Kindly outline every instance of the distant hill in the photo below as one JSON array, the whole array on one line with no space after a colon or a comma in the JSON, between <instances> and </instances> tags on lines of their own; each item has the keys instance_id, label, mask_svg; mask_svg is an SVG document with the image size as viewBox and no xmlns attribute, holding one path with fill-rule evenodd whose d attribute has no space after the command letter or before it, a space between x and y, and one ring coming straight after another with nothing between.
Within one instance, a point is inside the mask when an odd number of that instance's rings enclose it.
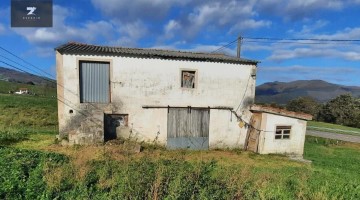
<instances>
[{"instance_id":1,"label":"distant hill","mask_svg":"<svg viewBox=\"0 0 360 200\"><path fill-rule=\"evenodd\" d=\"M45 85L49 87L56 87L56 84L54 80L44 77L37 76L29 73L26 73L18 71L11 69L0 67L0 80L10 82L20 83L34 85Z\"/></svg>"},{"instance_id":2,"label":"distant hill","mask_svg":"<svg viewBox=\"0 0 360 200\"><path fill-rule=\"evenodd\" d=\"M260 85L256 87L256 103L270 103L285 104L289 101L293 99L297 98L301 96L307 96L312 97L320 102L325 102L338 96L344 94L350 93L356 97L360 97L360 87L356 86L347 86L335 84L320 80L297 80L299 81L287 82L270 82Z\"/></svg>"}]
</instances>

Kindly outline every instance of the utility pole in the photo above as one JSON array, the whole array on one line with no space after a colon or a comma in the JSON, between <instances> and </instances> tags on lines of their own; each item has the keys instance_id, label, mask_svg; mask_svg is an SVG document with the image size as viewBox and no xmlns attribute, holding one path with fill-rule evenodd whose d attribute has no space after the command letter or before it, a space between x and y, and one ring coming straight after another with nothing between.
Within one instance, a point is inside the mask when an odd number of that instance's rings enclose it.
<instances>
[{"instance_id":1,"label":"utility pole","mask_svg":"<svg viewBox=\"0 0 360 200\"><path fill-rule=\"evenodd\" d=\"M241 45L243 38L240 36L238 36L237 45L237 57L240 58L241 52Z\"/></svg>"}]
</instances>

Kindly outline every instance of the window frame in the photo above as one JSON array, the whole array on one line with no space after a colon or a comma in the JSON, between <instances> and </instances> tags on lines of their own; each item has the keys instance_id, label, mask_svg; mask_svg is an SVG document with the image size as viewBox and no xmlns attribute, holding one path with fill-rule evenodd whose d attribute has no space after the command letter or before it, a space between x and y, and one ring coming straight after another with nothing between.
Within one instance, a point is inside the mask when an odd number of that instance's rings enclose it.
<instances>
[{"instance_id":1,"label":"window frame","mask_svg":"<svg viewBox=\"0 0 360 200\"><path fill-rule=\"evenodd\" d=\"M181 68L180 71L180 88L182 89L189 90L193 90L197 88L198 86L198 70L194 69L185 68ZM191 72L189 73L193 72L194 74L194 79L195 79L193 83L194 85L194 87L184 87L183 84L183 73L186 72Z\"/></svg>"},{"instance_id":2,"label":"window frame","mask_svg":"<svg viewBox=\"0 0 360 200\"><path fill-rule=\"evenodd\" d=\"M276 125L275 128L274 139L277 140L289 140L291 139L292 127L291 125ZM280 136L280 138L276 138L279 136ZM285 133L285 131L287 132L289 133ZM280 132L280 133L277 132L281 131ZM284 137L285 136L287 137Z\"/></svg>"},{"instance_id":3,"label":"window frame","mask_svg":"<svg viewBox=\"0 0 360 200\"><path fill-rule=\"evenodd\" d=\"M112 72L112 61L111 59L107 59L87 58L79 58L79 57L75 59L77 64L76 66L78 82L78 100L79 104L87 105L88 104L108 104L112 102L111 88ZM108 102L105 103L101 102L83 102L81 99L81 63L85 63L83 62L87 62L104 63L109 64L109 75L108 79L109 83L109 98Z\"/></svg>"}]
</instances>

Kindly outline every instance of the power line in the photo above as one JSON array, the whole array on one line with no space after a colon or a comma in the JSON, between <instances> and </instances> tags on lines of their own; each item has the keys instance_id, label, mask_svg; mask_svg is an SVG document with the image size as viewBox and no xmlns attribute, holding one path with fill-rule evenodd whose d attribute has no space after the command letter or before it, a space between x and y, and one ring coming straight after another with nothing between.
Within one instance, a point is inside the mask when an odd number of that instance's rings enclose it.
<instances>
[{"instance_id":1,"label":"power line","mask_svg":"<svg viewBox=\"0 0 360 200\"><path fill-rule=\"evenodd\" d=\"M65 101L72 102L64 98L63 99L65 100L62 100L57 97L57 100L61 102L67 106L73 109L85 117L87 117L92 114L88 112L87 113L86 115L84 112L83 112L77 109L65 102ZM3 61L4 60L0 60L0 62L8 66L9 67L10 67L25 73L29 73L24 70L15 66ZM97 122L91 119L89 120L95 123L97 123ZM100 123L99 125L101 125Z\"/></svg>"},{"instance_id":2,"label":"power line","mask_svg":"<svg viewBox=\"0 0 360 200\"><path fill-rule=\"evenodd\" d=\"M36 66L23 59L6 49L0 46L0 50L1 49L6 52L18 59L24 62L44 73L50 76L52 76L52 75L43 70ZM60 84L56 81L48 78L46 78L42 76L38 76L42 79L51 83L56 84L56 85L61 87L72 94L76 96L80 96L69 89L65 88L66 87ZM4 56L0 55L2 57L12 62L24 67L25 68L34 72L34 71L23 65L22 65L15 61ZM100 109L97 106L91 103L87 103L90 105L94 108L96 109ZM16 68L16 69L21 71L25 73L32 74L28 72L18 68ZM14 68L14 67L12 64L11 66Z\"/></svg>"},{"instance_id":3,"label":"power line","mask_svg":"<svg viewBox=\"0 0 360 200\"><path fill-rule=\"evenodd\" d=\"M311 38L280 38L256 37L243 37L244 39L261 40L266 40L279 41L283 40L294 41L314 41L331 42L360 42L360 39L329 39Z\"/></svg>"},{"instance_id":4,"label":"power line","mask_svg":"<svg viewBox=\"0 0 360 200\"><path fill-rule=\"evenodd\" d=\"M250 41L246 40L243 42L250 43L264 43L271 44L275 43L280 44L310 44L308 45L317 44L327 44L323 42L292 42L288 41L290 42L283 41L285 42L278 41L280 42L266 41Z\"/></svg>"},{"instance_id":5,"label":"power line","mask_svg":"<svg viewBox=\"0 0 360 200\"><path fill-rule=\"evenodd\" d=\"M23 67L24 68L28 70L29 70L35 74L33 75L43 76L38 74L37 73L37 72L33 70L28 67L21 64L3 55L0 55L0 57L1 57L11 62ZM49 78L48 80L51 82L52 82ZM31 74L32 73L26 72L27 73Z\"/></svg>"},{"instance_id":6,"label":"power line","mask_svg":"<svg viewBox=\"0 0 360 200\"><path fill-rule=\"evenodd\" d=\"M18 56L6 49L0 46L0 49L15 57L20 60L29 65L40 71L49 76L55 79L55 77L49 73L45 71L40 68L39 68L25 60Z\"/></svg>"},{"instance_id":7,"label":"power line","mask_svg":"<svg viewBox=\"0 0 360 200\"><path fill-rule=\"evenodd\" d=\"M237 39L233 41L232 41L225 45L224 45L217 49L211 52L212 53L214 53L223 49L230 46L239 40Z\"/></svg>"}]
</instances>

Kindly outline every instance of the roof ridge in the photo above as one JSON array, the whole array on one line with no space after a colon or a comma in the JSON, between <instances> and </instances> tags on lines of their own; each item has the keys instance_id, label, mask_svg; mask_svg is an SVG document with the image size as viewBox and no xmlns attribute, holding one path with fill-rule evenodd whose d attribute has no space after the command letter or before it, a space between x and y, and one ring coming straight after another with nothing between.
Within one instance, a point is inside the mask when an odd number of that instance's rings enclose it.
<instances>
[{"instance_id":1,"label":"roof ridge","mask_svg":"<svg viewBox=\"0 0 360 200\"><path fill-rule=\"evenodd\" d=\"M90 44L73 41L70 41L66 44L71 44L87 46L102 47L111 48L128 49L145 50L153 50L157 51L174 52L185 53L200 54L204 54L209 55L207 54L216 55L220 55L225 56L232 57L234 56L229 56L225 54L219 53L204 52L196 51L185 50L167 49L152 48L134 47L128 47L120 46L102 45Z\"/></svg>"},{"instance_id":2,"label":"roof ridge","mask_svg":"<svg viewBox=\"0 0 360 200\"><path fill-rule=\"evenodd\" d=\"M247 63L257 64L258 61L241 58L236 57L223 54L203 52L197 52L182 50L161 49L153 48L124 47L120 46L113 46L101 45L89 44L73 41L69 41L69 42L60 46L54 49L61 54L75 54L73 53L82 54L90 54L94 55L99 54L126 55L149 56L160 56L170 58L188 59L197 60L217 62Z\"/></svg>"}]
</instances>

